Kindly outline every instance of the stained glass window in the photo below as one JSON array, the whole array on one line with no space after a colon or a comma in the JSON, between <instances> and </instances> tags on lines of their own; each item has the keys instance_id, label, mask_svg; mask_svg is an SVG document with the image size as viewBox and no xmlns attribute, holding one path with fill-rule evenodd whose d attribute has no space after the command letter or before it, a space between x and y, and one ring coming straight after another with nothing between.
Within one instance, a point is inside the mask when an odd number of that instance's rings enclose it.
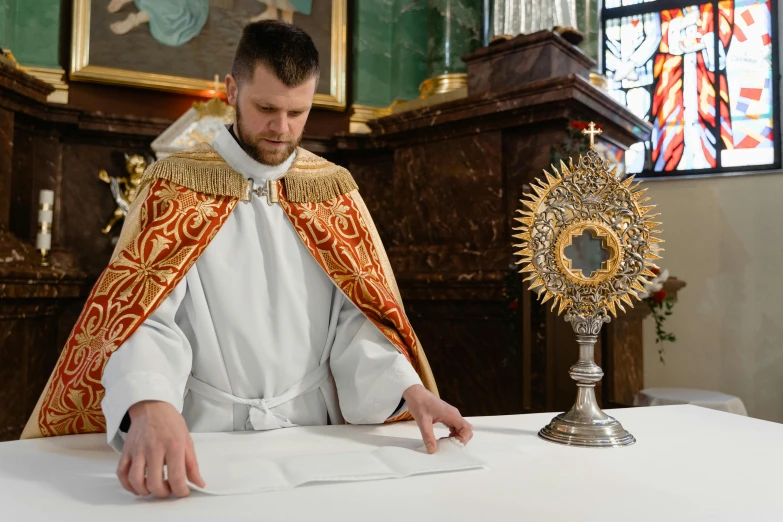
<instances>
[{"instance_id":1,"label":"stained glass window","mask_svg":"<svg viewBox=\"0 0 783 522\"><path fill-rule=\"evenodd\" d=\"M628 171L651 176L729 172L779 167L779 134L776 24L777 16L775 2L759 0L726 0L701 2L669 0L605 0L603 11L603 65L612 97L654 127L649 142L634 145L625 155Z\"/></svg>"}]
</instances>

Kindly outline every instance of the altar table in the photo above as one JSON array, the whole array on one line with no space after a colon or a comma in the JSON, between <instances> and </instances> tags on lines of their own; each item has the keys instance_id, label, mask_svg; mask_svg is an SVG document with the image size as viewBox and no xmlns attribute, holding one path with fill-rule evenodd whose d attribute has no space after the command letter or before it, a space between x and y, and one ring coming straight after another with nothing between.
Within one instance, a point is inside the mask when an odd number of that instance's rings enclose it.
<instances>
[{"instance_id":1,"label":"altar table","mask_svg":"<svg viewBox=\"0 0 783 522\"><path fill-rule=\"evenodd\" d=\"M551 419L552 414L473 418L475 437L466 449L487 463L487 469L368 482L312 485L288 490L252 495L218 497L195 493L185 499L136 499L122 489L114 474L118 457L105 443L105 435L85 435L0 443L0 521L69 520L84 522L208 520L312 522L347 521L397 522L514 521L710 521L783 520L783 425L687 405L616 410L612 412L637 439L637 444L625 448L587 449L556 445L537 438L537 431ZM244 452L273 457L295 454L358 451L389 445L414 448L421 445L417 428L413 422L380 426L334 426L288 429L262 433L194 434L194 440L223 440L233 454ZM435 435L445 436L447 431L441 428Z\"/></svg>"}]
</instances>

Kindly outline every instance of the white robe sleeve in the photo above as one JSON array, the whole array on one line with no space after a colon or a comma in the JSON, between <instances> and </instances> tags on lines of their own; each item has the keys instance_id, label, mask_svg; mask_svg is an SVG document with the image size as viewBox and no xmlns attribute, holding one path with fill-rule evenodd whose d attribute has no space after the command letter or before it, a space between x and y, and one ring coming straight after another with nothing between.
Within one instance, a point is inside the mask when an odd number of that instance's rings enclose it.
<instances>
[{"instance_id":1,"label":"white robe sleeve","mask_svg":"<svg viewBox=\"0 0 783 522\"><path fill-rule=\"evenodd\" d=\"M346 421L353 424L379 424L407 410L404 404L400 407L403 392L410 386L423 383L410 363L360 311L349 299L341 296L343 300L338 317L337 330L330 357L330 366L336 383L341 411Z\"/></svg>"},{"instance_id":2,"label":"white robe sleeve","mask_svg":"<svg viewBox=\"0 0 783 522\"><path fill-rule=\"evenodd\" d=\"M175 315L187 291L186 279L184 277L175 289L120 347L110 357L104 369L102 383L105 389L105 396L101 404L106 421L108 442L112 442L126 413L132 405L145 400L166 401L182 412L185 386L192 367L192 353L189 341L175 322Z\"/></svg>"}]
</instances>

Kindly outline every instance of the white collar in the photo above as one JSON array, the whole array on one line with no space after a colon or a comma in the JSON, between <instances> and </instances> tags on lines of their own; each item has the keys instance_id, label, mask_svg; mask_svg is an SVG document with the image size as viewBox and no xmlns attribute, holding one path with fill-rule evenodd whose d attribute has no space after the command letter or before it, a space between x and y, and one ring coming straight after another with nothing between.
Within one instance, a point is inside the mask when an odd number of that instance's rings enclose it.
<instances>
[{"instance_id":1,"label":"white collar","mask_svg":"<svg viewBox=\"0 0 783 522\"><path fill-rule=\"evenodd\" d=\"M258 162L246 153L229 131L224 125L211 145L230 166L235 170L245 176L253 178L257 182L262 182L269 179L277 179L285 175L290 168L296 156L296 152L293 152L282 164L275 166L270 166L262 164Z\"/></svg>"}]
</instances>

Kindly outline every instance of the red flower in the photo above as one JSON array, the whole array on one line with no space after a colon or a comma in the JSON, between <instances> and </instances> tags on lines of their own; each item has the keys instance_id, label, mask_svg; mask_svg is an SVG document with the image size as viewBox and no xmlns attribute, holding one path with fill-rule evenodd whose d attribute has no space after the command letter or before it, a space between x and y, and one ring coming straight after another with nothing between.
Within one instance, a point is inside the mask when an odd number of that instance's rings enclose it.
<instances>
[{"instance_id":1,"label":"red flower","mask_svg":"<svg viewBox=\"0 0 783 522\"><path fill-rule=\"evenodd\" d=\"M589 128L591 122L580 121L576 120L569 123L569 128L576 131L583 131ZM602 124L595 124L596 129L602 130Z\"/></svg>"},{"instance_id":2,"label":"red flower","mask_svg":"<svg viewBox=\"0 0 783 522\"><path fill-rule=\"evenodd\" d=\"M660 269L658 268L651 268L651 270L657 277L660 273Z\"/></svg>"},{"instance_id":3,"label":"red flower","mask_svg":"<svg viewBox=\"0 0 783 522\"><path fill-rule=\"evenodd\" d=\"M512 310L517 310L519 305L518 300L519 299L516 299L509 303L508 308Z\"/></svg>"},{"instance_id":4,"label":"red flower","mask_svg":"<svg viewBox=\"0 0 783 522\"><path fill-rule=\"evenodd\" d=\"M663 302L666 299L667 293L664 289L661 290L653 294L653 299L654 303L659 304Z\"/></svg>"}]
</instances>

